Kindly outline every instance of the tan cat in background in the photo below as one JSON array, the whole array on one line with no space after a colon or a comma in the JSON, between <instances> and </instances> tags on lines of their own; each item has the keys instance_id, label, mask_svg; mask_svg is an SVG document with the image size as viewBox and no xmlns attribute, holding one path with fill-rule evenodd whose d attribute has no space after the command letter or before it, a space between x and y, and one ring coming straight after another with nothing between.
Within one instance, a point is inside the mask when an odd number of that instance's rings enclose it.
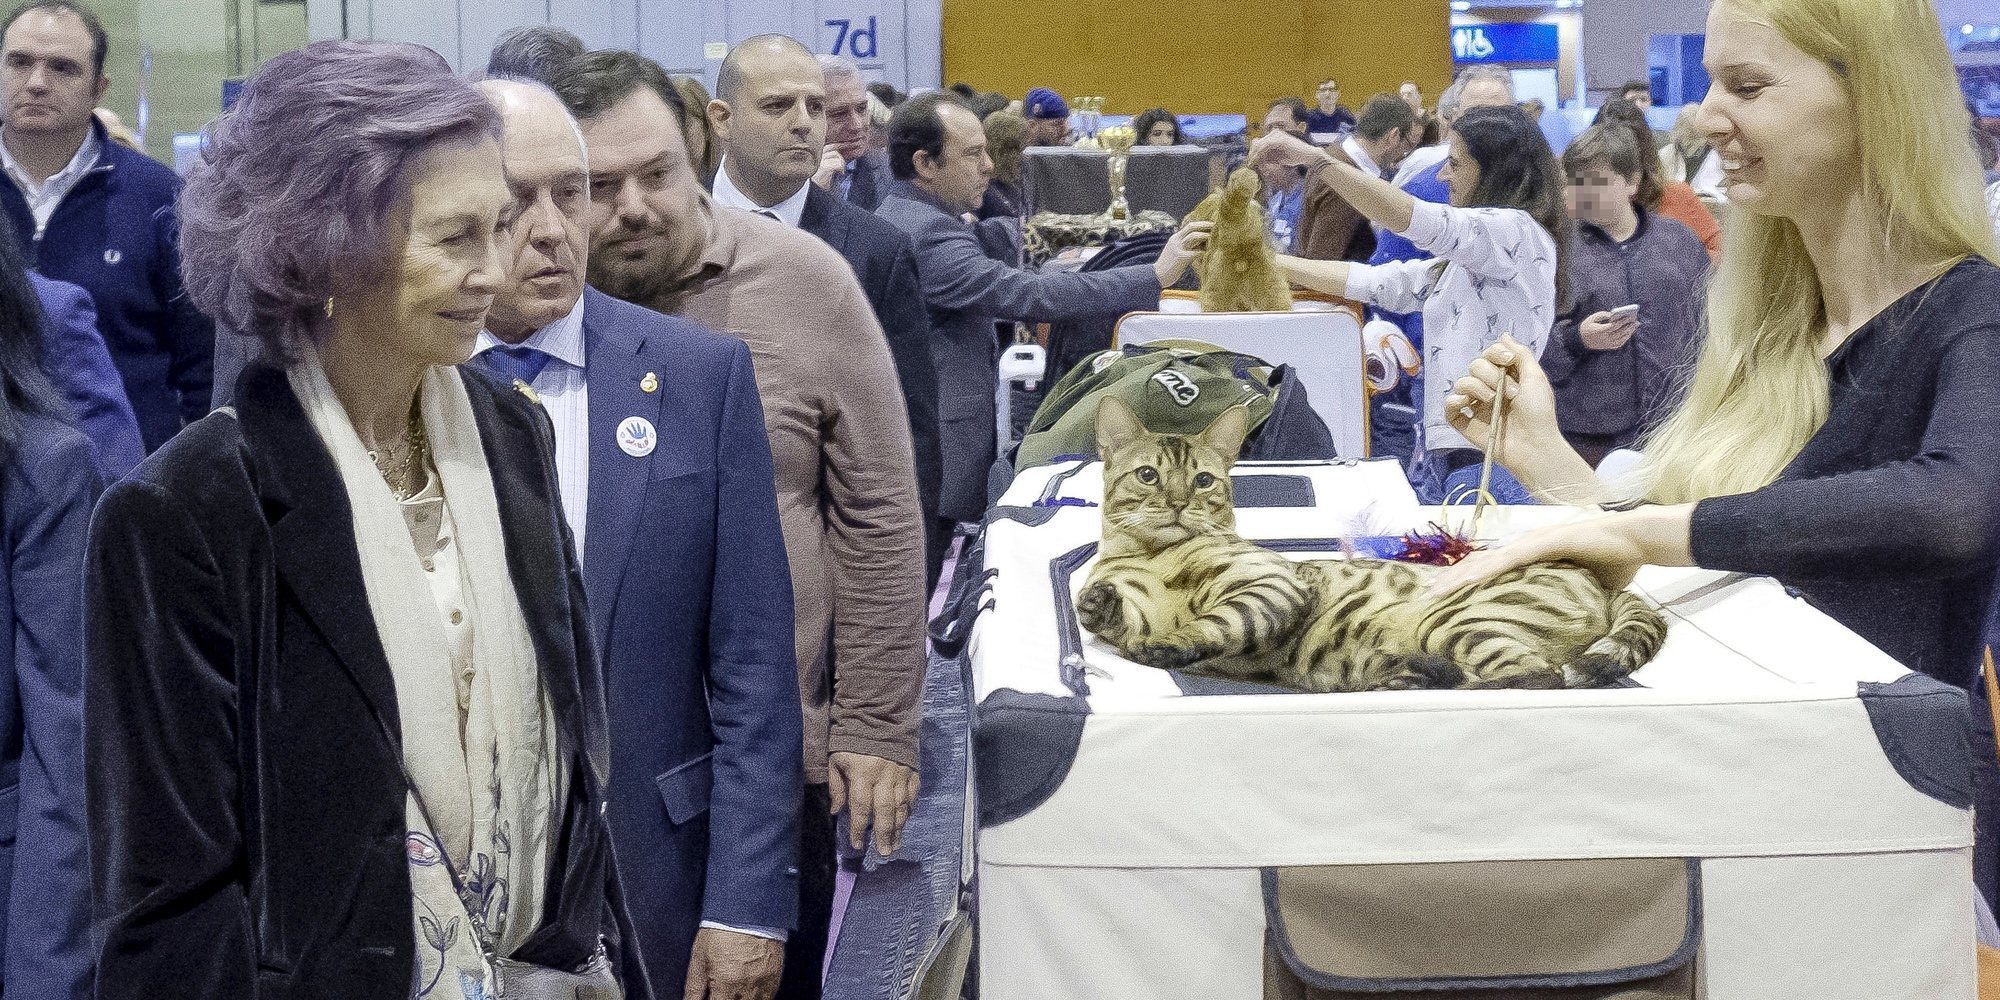
<instances>
[{"instance_id":1,"label":"tan cat in background","mask_svg":"<svg viewBox=\"0 0 2000 1000\"><path fill-rule=\"evenodd\" d=\"M1236 535L1229 474L1247 429L1242 408L1228 410L1200 435L1154 435L1115 397L1099 403L1097 436L1104 463L1103 537L1097 561L1077 600L1078 623L1131 660L1163 669L1189 668L1217 676L1268 680L1315 692L1426 688L1546 688L1607 686L1623 678L1655 656L1665 638L1665 620L1636 596L1604 588L1588 571L1566 564L1535 564L1437 598L1425 596L1425 583L1438 567L1371 559L1295 561Z\"/></svg>"},{"instance_id":2,"label":"tan cat in background","mask_svg":"<svg viewBox=\"0 0 2000 1000\"><path fill-rule=\"evenodd\" d=\"M1255 171L1247 167L1236 169L1223 188L1211 193L1187 217L1185 222L1210 221L1214 224L1206 250L1195 259L1193 266L1200 283L1200 303L1204 312L1289 311L1293 302L1288 284L1278 270L1268 234L1264 210L1255 199L1261 183Z\"/></svg>"}]
</instances>

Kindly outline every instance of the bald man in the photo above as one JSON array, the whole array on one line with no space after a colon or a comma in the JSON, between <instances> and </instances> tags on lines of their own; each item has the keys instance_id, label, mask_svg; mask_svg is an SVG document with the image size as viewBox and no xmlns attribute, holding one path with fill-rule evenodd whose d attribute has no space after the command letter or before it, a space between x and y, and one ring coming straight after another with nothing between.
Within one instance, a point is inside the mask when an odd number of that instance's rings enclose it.
<instances>
[{"instance_id":1,"label":"bald man","mask_svg":"<svg viewBox=\"0 0 2000 1000\"><path fill-rule=\"evenodd\" d=\"M720 70L716 99L708 107L709 122L724 156L712 190L717 203L770 217L815 236L839 252L853 270L888 341L909 420L921 503L928 528L925 545L926 588L935 587L948 537L937 517L942 464L937 418L937 382L930 351L930 327L910 239L902 231L812 181L828 154L843 155L825 144L830 122L832 80L822 61L795 40L778 34L750 38L729 53Z\"/></svg>"},{"instance_id":2,"label":"bald man","mask_svg":"<svg viewBox=\"0 0 2000 1000\"><path fill-rule=\"evenodd\" d=\"M488 81L479 85L503 116L505 168L522 212L514 225L511 275L496 295L471 366L533 393L550 415L564 515L583 563L584 587L606 679L612 753L609 810L623 888L649 978L659 997L769 1000L780 981L785 939L796 920L798 811L802 793L801 730L785 546L777 512L772 459L749 353L744 343L586 288L589 180L581 134L558 97L537 83Z\"/></svg>"}]
</instances>

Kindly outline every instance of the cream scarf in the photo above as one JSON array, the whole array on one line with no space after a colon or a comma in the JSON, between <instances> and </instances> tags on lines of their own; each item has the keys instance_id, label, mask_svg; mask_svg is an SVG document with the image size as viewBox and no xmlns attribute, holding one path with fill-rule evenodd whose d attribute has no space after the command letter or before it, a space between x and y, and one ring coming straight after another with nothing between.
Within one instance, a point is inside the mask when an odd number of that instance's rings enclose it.
<instances>
[{"instance_id":1,"label":"cream scarf","mask_svg":"<svg viewBox=\"0 0 2000 1000\"><path fill-rule=\"evenodd\" d=\"M560 788L553 713L506 561L494 487L467 392L456 369L432 366L420 383L420 415L454 528L473 655L469 703L463 713L442 617L399 503L370 459L314 353L309 350L288 376L309 420L333 457L347 491L367 601L394 679L404 764L416 792L406 805L416 941L415 997L477 997L495 993L491 957L507 957L537 929L544 906ZM462 896L442 861L441 845L462 881ZM494 953L483 953L481 928Z\"/></svg>"}]
</instances>

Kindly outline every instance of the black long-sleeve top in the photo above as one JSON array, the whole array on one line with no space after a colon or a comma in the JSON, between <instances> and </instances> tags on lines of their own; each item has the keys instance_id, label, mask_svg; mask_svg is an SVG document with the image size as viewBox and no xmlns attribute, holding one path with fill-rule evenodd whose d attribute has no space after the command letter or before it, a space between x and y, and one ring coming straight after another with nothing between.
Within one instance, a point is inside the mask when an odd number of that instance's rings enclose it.
<instances>
[{"instance_id":1,"label":"black long-sleeve top","mask_svg":"<svg viewBox=\"0 0 2000 1000\"><path fill-rule=\"evenodd\" d=\"M1771 575L1794 587L1815 605L1912 669L1965 688L1971 686L2000 554L2000 320L2000 268L1974 257L1905 296L1859 329L1827 359L1832 381L1830 417L1773 484L1751 493L1703 500L1693 511L1691 553L1701 567Z\"/></svg>"}]
</instances>

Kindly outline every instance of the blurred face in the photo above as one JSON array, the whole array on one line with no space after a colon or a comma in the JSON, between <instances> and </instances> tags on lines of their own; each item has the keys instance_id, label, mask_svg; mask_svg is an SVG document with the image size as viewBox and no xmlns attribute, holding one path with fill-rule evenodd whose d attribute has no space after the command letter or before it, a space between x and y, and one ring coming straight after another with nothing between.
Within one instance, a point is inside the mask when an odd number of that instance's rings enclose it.
<instances>
[{"instance_id":1,"label":"blurred face","mask_svg":"<svg viewBox=\"0 0 2000 1000\"><path fill-rule=\"evenodd\" d=\"M1603 228L1614 227L1628 219L1633 211L1633 202L1638 190L1638 179L1623 177L1604 164L1592 164L1570 180L1567 190L1568 210L1573 219Z\"/></svg>"},{"instance_id":2,"label":"blurred face","mask_svg":"<svg viewBox=\"0 0 2000 1000\"><path fill-rule=\"evenodd\" d=\"M799 50L747 54L740 65L742 83L728 99L711 102L708 113L717 141L733 168L749 179L752 188L764 188L773 194L782 191L788 196L805 184L819 167L826 130L826 99L823 74L814 58ZM767 193L752 189L752 195Z\"/></svg>"},{"instance_id":3,"label":"blurred face","mask_svg":"<svg viewBox=\"0 0 2000 1000\"><path fill-rule=\"evenodd\" d=\"M1319 110L1326 115L1334 112L1338 105L1340 91L1337 82L1327 81L1320 84L1317 89L1316 96Z\"/></svg>"},{"instance_id":4,"label":"blurred face","mask_svg":"<svg viewBox=\"0 0 2000 1000\"><path fill-rule=\"evenodd\" d=\"M1423 108L1423 100L1421 92L1416 84L1406 81L1399 89L1399 96L1415 110L1421 112Z\"/></svg>"},{"instance_id":5,"label":"blurred face","mask_svg":"<svg viewBox=\"0 0 2000 1000\"><path fill-rule=\"evenodd\" d=\"M1144 139L1144 144L1155 146L1170 146L1176 144L1176 125L1171 122L1161 121L1151 125Z\"/></svg>"},{"instance_id":6,"label":"blurred face","mask_svg":"<svg viewBox=\"0 0 2000 1000\"><path fill-rule=\"evenodd\" d=\"M588 275L591 284L616 297L643 303L674 287L696 270L707 239L705 218L700 208L701 192L675 114L658 95L643 86L582 126L589 155L589 225L591 240Z\"/></svg>"},{"instance_id":7,"label":"blurred face","mask_svg":"<svg viewBox=\"0 0 2000 1000\"><path fill-rule=\"evenodd\" d=\"M72 135L87 129L94 108L108 86L108 79L95 72L91 37L79 16L62 10L35 10L19 17L0 40L0 95L4 95L6 131L13 135Z\"/></svg>"},{"instance_id":8,"label":"blurred face","mask_svg":"<svg viewBox=\"0 0 2000 1000\"><path fill-rule=\"evenodd\" d=\"M1462 90L1460 104L1460 113L1475 107L1499 107L1513 105L1513 99L1507 88L1498 81L1489 79L1479 79L1469 82Z\"/></svg>"},{"instance_id":9,"label":"blurred face","mask_svg":"<svg viewBox=\"0 0 2000 1000\"><path fill-rule=\"evenodd\" d=\"M560 103L545 93L518 84L488 83L481 85L501 112L504 126L503 156L506 178L515 202L515 220L511 230L511 265L506 283L496 295L486 328L502 340L515 343L568 314L582 293L587 256L589 185L582 148Z\"/></svg>"},{"instance_id":10,"label":"blurred face","mask_svg":"<svg viewBox=\"0 0 2000 1000\"><path fill-rule=\"evenodd\" d=\"M986 140L981 123L972 112L952 104L939 106L939 114L944 126L945 137L941 154L935 158L921 150L915 154L914 161L918 184L948 205L967 211L975 211L979 208L992 176L993 164L988 154Z\"/></svg>"},{"instance_id":11,"label":"blurred face","mask_svg":"<svg viewBox=\"0 0 2000 1000\"><path fill-rule=\"evenodd\" d=\"M824 77L825 107L825 144L838 150L849 163L865 154L869 148L870 124L868 113L867 92L859 75L833 74Z\"/></svg>"},{"instance_id":12,"label":"blurred face","mask_svg":"<svg viewBox=\"0 0 2000 1000\"><path fill-rule=\"evenodd\" d=\"M1449 154L1439 172L1439 178L1448 184L1451 205L1464 207L1478 183L1480 174L1479 168L1460 137L1454 134L1449 141Z\"/></svg>"},{"instance_id":13,"label":"blurred face","mask_svg":"<svg viewBox=\"0 0 2000 1000\"><path fill-rule=\"evenodd\" d=\"M387 251L387 269L383 279L363 285L336 286L332 337L353 342L366 354L398 360L408 369L460 364L470 357L490 306L506 278L514 200L508 190L499 143L489 140L434 144L408 162L409 190L386 224L394 237Z\"/></svg>"},{"instance_id":14,"label":"blurred face","mask_svg":"<svg viewBox=\"0 0 2000 1000\"><path fill-rule=\"evenodd\" d=\"M1068 122L1064 119L1028 119L1027 144L1033 146L1054 146L1063 144L1068 132Z\"/></svg>"},{"instance_id":15,"label":"blurred face","mask_svg":"<svg viewBox=\"0 0 2000 1000\"><path fill-rule=\"evenodd\" d=\"M1705 64L1714 80L1695 124L1719 155L1725 172L1725 190L1733 204L1757 213L1797 219L1843 209L1861 196L1860 151L1852 104L1834 70L1791 45L1769 26L1744 17L1726 3L1718 3L1710 12Z\"/></svg>"}]
</instances>

